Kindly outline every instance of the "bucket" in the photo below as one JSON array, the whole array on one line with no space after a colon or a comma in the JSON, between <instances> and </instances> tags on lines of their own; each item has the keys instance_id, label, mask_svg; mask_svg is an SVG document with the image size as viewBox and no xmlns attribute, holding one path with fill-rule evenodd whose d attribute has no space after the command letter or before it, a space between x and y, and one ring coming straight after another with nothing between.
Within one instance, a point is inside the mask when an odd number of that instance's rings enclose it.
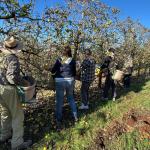
<instances>
[{"instance_id":1,"label":"bucket","mask_svg":"<svg viewBox=\"0 0 150 150\"><path fill-rule=\"evenodd\" d=\"M122 81L124 76L124 72L120 70L116 70L115 74L114 75L113 79L117 81Z\"/></svg>"},{"instance_id":2,"label":"bucket","mask_svg":"<svg viewBox=\"0 0 150 150\"><path fill-rule=\"evenodd\" d=\"M24 79L24 84L18 87L20 91L22 98L24 102L30 102L30 101L33 97L35 94L35 88L36 84L35 80L31 77L24 77L23 81Z\"/></svg>"}]
</instances>

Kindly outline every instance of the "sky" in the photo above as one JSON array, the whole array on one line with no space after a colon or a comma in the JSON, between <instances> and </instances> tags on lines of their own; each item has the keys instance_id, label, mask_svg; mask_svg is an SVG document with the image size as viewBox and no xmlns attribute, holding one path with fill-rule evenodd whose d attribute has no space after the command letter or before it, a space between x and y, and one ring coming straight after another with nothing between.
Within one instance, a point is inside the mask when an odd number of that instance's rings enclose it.
<instances>
[{"instance_id":1,"label":"sky","mask_svg":"<svg viewBox=\"0 0 150 150\"><path fill-rule=\"evenodd\" d=\"M139 20L139 22L143 24L146 27L150 28L150 0L100 0L110 6L118 8L120 10L120 14L119 16L121 20L122 20L128 17L129 16L134 20ZM54 6L58 4L63 5L65 0L36 0L36 5L35 9L38 11L42 12L43 8L44 10L45 5L52 6ZM30 0L28 0L18 0L21 2L26 2Z\"/></svg>"},{"instance_id":2,"label":"sky","mask_svg":"<svg viewBox=\"0 0 150 150\"><path fill-rule=\"evenodd\" d=\"M119 16L122 20L128 17L129 16L134 20L136 21L137 20L145 26L149 28L150 28L150 0L100 0L110 6L118 8L120 10L120 14ZM45 4L48 4L50 6L55 6L57 4L64 4L64 0L35 0L37 1L37 5L36 9L40 10L43 9ZM42 1L42 6L41 4Z\"/></svg>"},{"instance_id":3,"label":"sky","mask_svg":"<svg viewBox=\"0 0 150 150\"><path fill-rule=\"evenodd\" d=\"M129 16L133 19L135 20L139 20L139 22L140 22L145 26L149 28L150 28L150 0L102 0L102 1L110 6L115 7L120 9L120 18L123 19L124 19Z\"/></svg>"}]
</instances>

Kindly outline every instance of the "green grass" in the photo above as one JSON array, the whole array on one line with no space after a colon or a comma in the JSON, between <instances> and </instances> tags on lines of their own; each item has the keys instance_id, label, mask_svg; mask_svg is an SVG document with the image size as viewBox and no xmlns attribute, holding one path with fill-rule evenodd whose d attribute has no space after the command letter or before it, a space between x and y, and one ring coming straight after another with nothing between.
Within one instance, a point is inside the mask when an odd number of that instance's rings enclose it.
<instances>
[{"instance_id":1,"label":"green grass","mask_svg":"<svg viewBox=\"0 0 150 150\"><path fill-rule=\"evenodd\" d=\"M118 148L118 150L135 150L133 149L138 150L149 150L150 148L150 143L149 139L142 137L141 136L138 131L134 131L130 133L125 133L115 140L109 145L109 149L116 150L114 149Z\"/></svg>"},{"instance_id":2,"label":"green grass","mask_svg":"<svg viewBox=\"0 0 150 150\"><path fill-rule=\"evenodd\" d=\"M92 144L93 144L93 140L97 135L98 131L102 128L106 127L108 125L114 120L118 119L118 120L122 118L123 114L129 111L130 109L135 108L139 108L143 110L150 110L150 81L139 83L134 83L131 88L127 91L121 91L120 97L116 102L108 101L108 103L104 102L101 102L98 98L96 99L92 98L91 102L91 109L87 112L79 112L79 122L72 126L66 129L64 129L59 133L55 131L52 131L46 134L44 138L33 146L32 149L39 150L53 149L62 150L83 150L87 148ZM110 144L110 150L115 150L113 149L117 147L118 150L132 150L134 146L139 150L147 150L147 149L149 145L147 144L146 146L146 141L138 140L139 137L137 132L136 131L132 133L128 133L124 134L114 141L114 142Z\"/></svg>"}]
</instances>

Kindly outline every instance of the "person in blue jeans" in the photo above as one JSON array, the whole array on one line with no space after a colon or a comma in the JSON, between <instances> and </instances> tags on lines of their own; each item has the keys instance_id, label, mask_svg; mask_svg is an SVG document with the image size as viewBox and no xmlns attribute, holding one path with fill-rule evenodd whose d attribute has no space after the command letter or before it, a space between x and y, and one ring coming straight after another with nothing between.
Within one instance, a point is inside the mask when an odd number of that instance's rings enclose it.
<instances>
[{"instance_id":1,"label":"person in blue jeans","mask_svg":"<svg viewBox=\"0 0 150 150\"><path fill-rule=\"evenodd\" d=\"M66 46L62 54L62 57L57 59L51 71L52 74L55 79L56 95L56 120L58 128L61 124L62 118L62 112L63 108L64 94L66 92L67 99L71 108L73 117L76 122L77 120L77 110L73 94L74 86L74 81L76 73L76 63L74 59L72 57L71 48L68 46Z\"/></svg>"}]
</instances>

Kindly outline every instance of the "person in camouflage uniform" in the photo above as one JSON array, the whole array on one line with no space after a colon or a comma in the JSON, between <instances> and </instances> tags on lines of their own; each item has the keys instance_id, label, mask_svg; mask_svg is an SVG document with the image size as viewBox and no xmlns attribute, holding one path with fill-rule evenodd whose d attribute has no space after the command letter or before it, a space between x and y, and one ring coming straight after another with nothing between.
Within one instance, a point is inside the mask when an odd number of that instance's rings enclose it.
<instances>
[{"instance_id":1,"label":"person in camouflage uniform","mask_svg":"<svg viewBox=\"0 0 150 150\"><path fill-rule=\"evenodd\" d=\"M5 43L1 43L0 50L1 51L3 55L1 64L0 69L0 120L0 141L1 143L6 141L7 140L12 136L11 145L12 150L26 148L30 145L31 145L31 141L24 142L23 137L24 132L23 134L24 129L23 128L24 114L21 105L21 97L18 95L16 85L19 85L22 81L22 79L20 75L20 64L18 58L16 54L21 51L21 43L20 43L13 38L15 37L9 37L3 42ZM12 134L11 132L12 129Z\"/></svg>"}]
</instances>

